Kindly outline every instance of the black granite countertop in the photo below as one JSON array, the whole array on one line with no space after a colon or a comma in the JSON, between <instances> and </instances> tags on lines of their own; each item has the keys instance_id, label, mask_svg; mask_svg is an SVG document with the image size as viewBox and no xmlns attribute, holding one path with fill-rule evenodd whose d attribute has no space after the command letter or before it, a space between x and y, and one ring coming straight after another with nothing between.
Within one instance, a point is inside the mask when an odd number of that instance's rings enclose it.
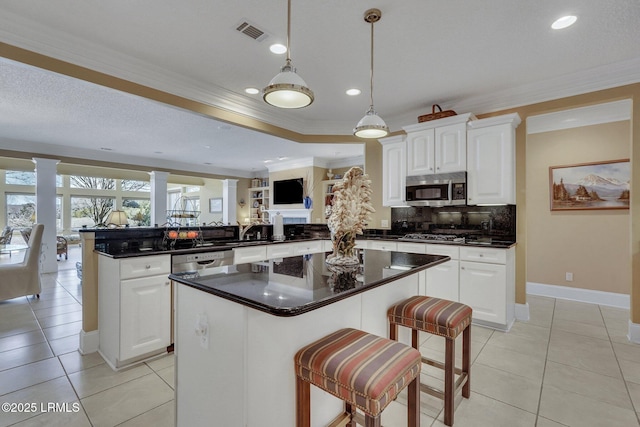
<instances>
[{"instance_id":1,"label":"black granite countertop","mask_svg":"<svg viewBox=\"0 0 640 427\"><path fill-rule=\"evenodd\" d=\"M314 238L304 238L293 238L282 241L266 240L247 240L241 241L237 240L214 242L208 242L204 244L193 247L168 249L142 248L133 247L125 249L121 246L114 250L107 250L95 249L95 252L115 259L143 256L169 254L174 255L215 251L230 250L237 247L247 247L251 246L289 243L318 240Z\"/></svg>"},{"instance_id":2,"label":"black granite countertop","mask_svg":"<svg viewBox=\"0 0 640 427\"><path fill-rule=\"evenodd\" d=\"M421 254L412 254L372 250L359 250L361 264L353 269L334 268L324 263L328 253L320 253L268 260L261 262L213 268L206 276L193 277L189 274L183 275L178 274L168 276L176 282L231 301L278 316L289 317L299 315L333 303L356 294L369 290L450 260L448 256Z\"/></svg>"}]
</instances>

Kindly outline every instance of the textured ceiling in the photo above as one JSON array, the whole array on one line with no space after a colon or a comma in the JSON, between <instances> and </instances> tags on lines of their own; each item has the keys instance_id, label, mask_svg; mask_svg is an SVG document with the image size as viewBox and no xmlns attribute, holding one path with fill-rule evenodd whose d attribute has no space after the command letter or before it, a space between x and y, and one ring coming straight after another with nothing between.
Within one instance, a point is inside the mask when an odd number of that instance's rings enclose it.
<instances>
[{"instance_id":1,"label":"textured ceiling","mask_svg":"<svg viewBox=\"0 0 640 427\"><path fill-rule=\"evenodd\" d=\"M461 112L480 113L640 81L640 3L636 0L582 0L554 1L493 0L482 4L459 0L437 2L418 0L363 2L292 0L292 59L300 74L314 91L317 99L309 108L291 111L278 110L265 104L259 95L246 95L243 91L246 86L264 87L285 61L267 50L271 42L284 42L286 34L286 0L241 0L233 2L192 0L151 0L95 2L80 0L33 0L28 2L13 0L0 3L0 41L231 111L303 134L348 135L368 106L369 60L369 27L362 19L365 9L379 7L384 17L375 27L375 107L394 131L414 122L436 102ZM220 129L222 123L85 83L71 82L4 63L0 68L2 78L0 139L18 139L35 144L79 145L90 151L106 148L148 158L155 162L169 160L241 170L245 173L264 166L263 160L279 156L297 158L299 145L236 127ZM267 32L268 37L260 43L234 30L245 19ZM553 19L568 13L578 15L578 23L564 31L550 30ZM334 158L352 154L351 147L328 148ZM359 97L347 97L343 92L352 86L364 90ZM301 155L312 154L305 143ZM216 149L199 150L206 144Z\"/></svg>"}]
</instances>

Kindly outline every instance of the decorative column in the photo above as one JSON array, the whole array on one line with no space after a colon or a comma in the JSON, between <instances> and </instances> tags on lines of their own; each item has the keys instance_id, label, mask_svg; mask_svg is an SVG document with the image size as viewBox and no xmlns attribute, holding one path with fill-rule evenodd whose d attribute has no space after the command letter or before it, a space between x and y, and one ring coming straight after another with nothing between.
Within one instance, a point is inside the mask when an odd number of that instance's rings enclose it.
<instances>
[{"instance_id":1,"label":"decorative column","mask_svg":"<svg viewBox=\"0 0 640 427\"><path fill-rule=\"evenodd\" d=\"M166 223L167 199L167 182L169 174L168 172L158 171L153 171L149 173L150 177L151 215L151 224L152 226L156 224L160 225Z\"/></svg>"},{"instance_id":2,"label":"decorative column","mask_svg":"<svg viewBox=\"0 0 640 427\"><path fill-rule=\"evenodd\" d=\"M237 219L237 186L238 180L232 179L226 179L222 180L223 186L223 216L222 220L224 224L236 225Z\"/></svg>"},{"instance_id":3,"label":"decorative column","mask_svg":"<svg viewBox=\"0 0 640 427\"><path fill-rule=\"evenodd\" d=\"M56 181L57 165L60 161L55 159L33 158L33 161L36 166L36 222L44 224L44 229L42 241L41 266L41 273L58 272L57 262L56 225Z\"/></svg>"}]
</instances>

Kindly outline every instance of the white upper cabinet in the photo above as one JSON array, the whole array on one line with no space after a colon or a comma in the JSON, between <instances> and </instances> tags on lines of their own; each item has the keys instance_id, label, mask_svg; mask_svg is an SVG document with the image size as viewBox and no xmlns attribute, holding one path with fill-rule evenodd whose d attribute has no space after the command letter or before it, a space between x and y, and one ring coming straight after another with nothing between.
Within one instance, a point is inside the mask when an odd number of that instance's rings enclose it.
<instances>
[{"instance_id":1,"label":"white upper cabinet","mask_svg":"<svg viewBox=\"0 0 640 427\"><path fill-rule=\"evenodd\" d=\"M406 140L407 144L407 176L411 176L464 171L466 170L467 154L467 130L466 123L476 117L469 113L403 127L407 134Z\"/></svg>"},{"instance_id":2,"label":"white upper cabinet","mask_svg":"<svg viewBox=\"0 0 640 427\"><path fill-rule=\"evenodd\" d=\"M382 202L383 206L400 206L405 204L405 185L407 160L406 143L404 136L394 136L378 140L383 145L382 161L382 176L383 180L382 197Z\"/></svg>"},{"instance_id":3,"label":"white upper cabinet","mask_svg":"<svg viewBox=\"0 0 640 427\"><path fill-rule=\"evenodd\" d=\"M516 178L515 155L515 129L521 121L518 113L477 120L468 123L467 169L468 205L489 204L516 204L515 184Z\"/></svg>"},{"instance_id":4,"label":"white upper cabinet","mask_svg":"<svg viewBox=\"0 0 640 427\"><path fill-rule=\"evenodd\" d=\"M435 129L428 129L407 134L407 176L431 174L435 173Z\"/></svg>"}]
</instances>

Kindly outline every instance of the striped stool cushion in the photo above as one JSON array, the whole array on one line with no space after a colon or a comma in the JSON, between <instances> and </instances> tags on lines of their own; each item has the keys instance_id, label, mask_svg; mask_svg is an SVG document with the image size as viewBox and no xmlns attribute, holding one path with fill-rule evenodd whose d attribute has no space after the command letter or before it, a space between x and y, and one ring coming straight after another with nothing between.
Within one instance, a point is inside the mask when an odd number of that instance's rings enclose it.
<instances>
[{"instance_id":1,"label":"striped stool cushion","mask_svg":"<svg viewBox=\"0 0 640 427\"><path fill-rule=\"evenodd\" d=\"M421 367L421 356L419 352L407 345L358 330L347 328L338 331L310 344L298 351L294 358L296 375L308 382L355 406L374 418L415 378L419 375Z\"/></svg>"},{"instance_id":2,"label":"striped stool cushion","mask_svg":"<svg viewBox=\"0 0 640 427\"><path fill-rule=\"evenodd\" d=\"M471 323L472 311L471 307L461 303L442 299L425 296L414 296L391 307L388 311L388 316L389 322L410 328L419 330L449 338L455 338Z\"/></svg>"}]
</instances>

